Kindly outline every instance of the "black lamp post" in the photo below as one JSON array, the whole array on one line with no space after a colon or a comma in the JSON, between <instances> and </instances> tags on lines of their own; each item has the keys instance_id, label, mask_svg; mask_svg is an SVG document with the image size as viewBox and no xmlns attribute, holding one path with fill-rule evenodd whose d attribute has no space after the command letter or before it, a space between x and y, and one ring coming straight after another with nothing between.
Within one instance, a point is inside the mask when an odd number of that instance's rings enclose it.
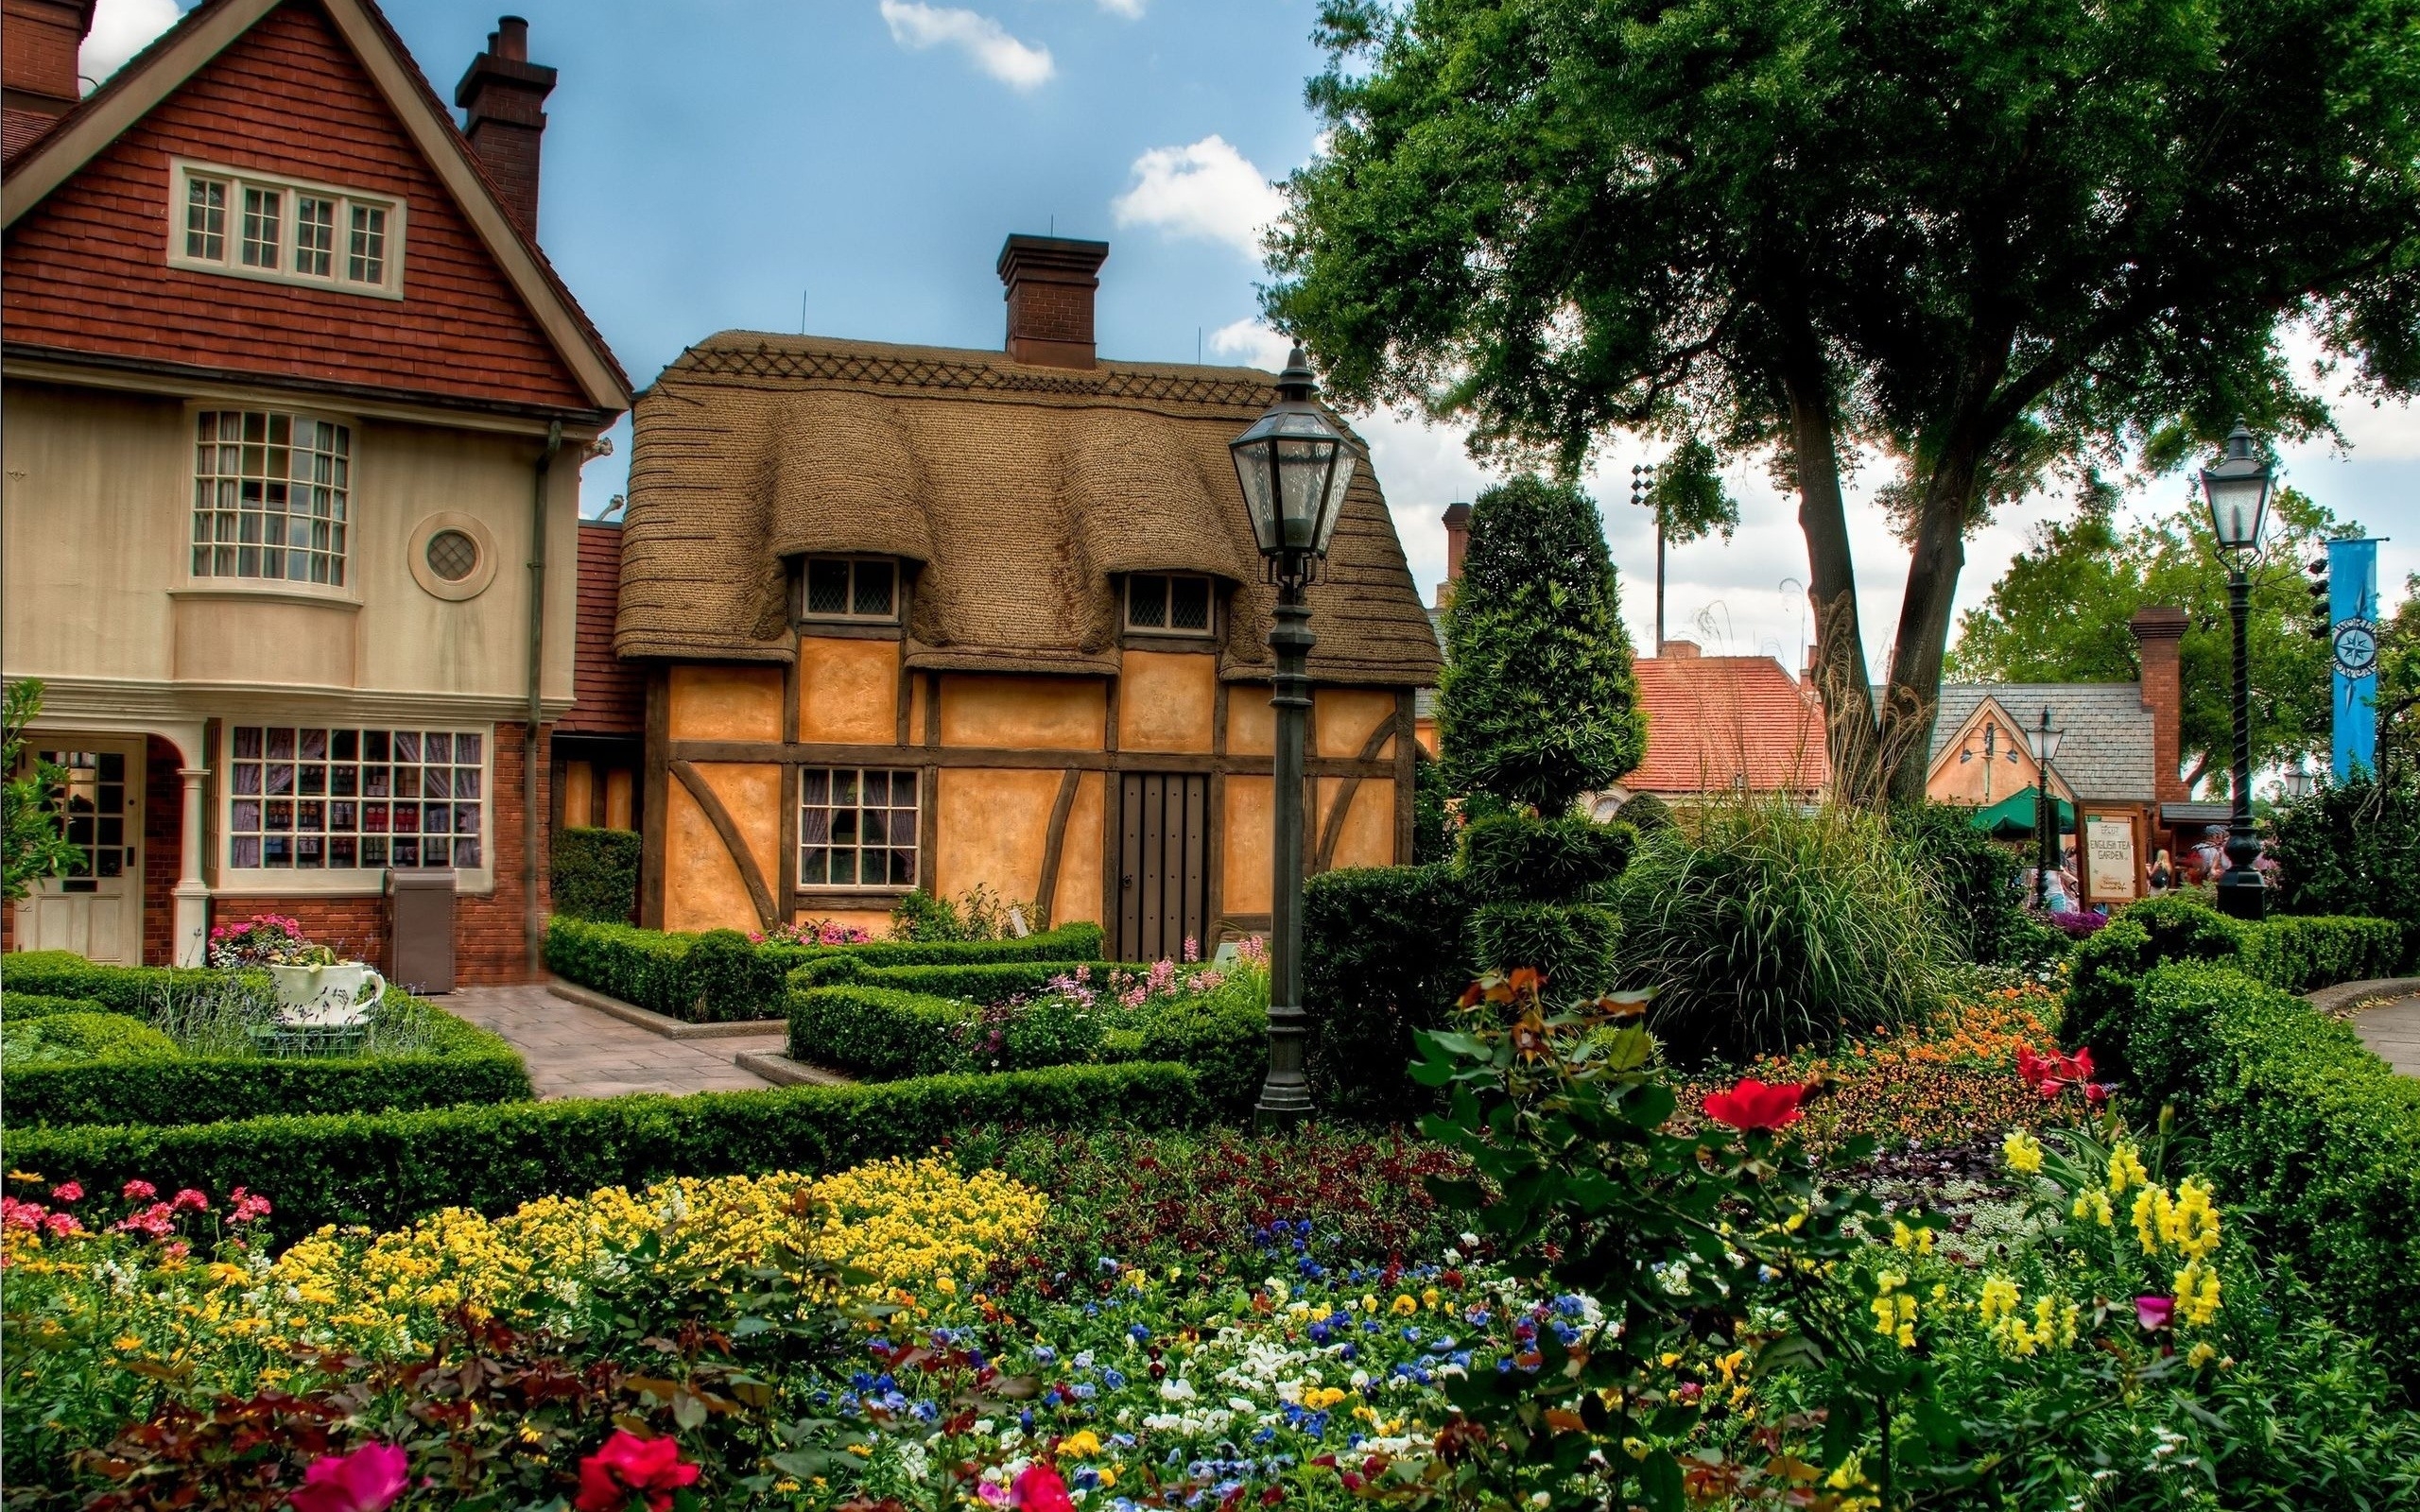
<instances>
[{"instance_id":1,"label":"black lamp post","mask_svg":"<svg viewBox=\"0 0 2420 1512\"><path fill-rule=\"evenodd\" d=\"M1269 1064L1255 1111L1262 1125L1288 1125L1307 1117L1312 1108L1305 1069L1306 1027L1301 987L1301 903L1304 882L1305 729L1312 694L1305 662L1314 643L1305 592L1327 551L1358 455L1355 446L1311 400L1316 386L1300 346L1295 347L1279 380L1279 398L1230 447L1255 538L1278 593L1270 643L1276 660L1272 699L1275 718Z\"/></svg>"},{"instance_id":2,"label":"black lamp post","mask_svg":"<svg viewBox=\"0 0 2420 1512\"><path fill-rule=\"evenodd\" d=\"M2049 707L2044 706L2038 728L2027 730L2024 734L2037 768L2036 873L2034 898L2036 908L2047 910L2047 880L2058 862L2056 802L2048 784L2048 765L2057 754L2065 731L2052 727Z\"/></svg>"},{"instance_id":3,"label":"black lamp post","mask_svg":"<svg viewBox=\"0 0 2420 1512\"><path fill-rule=\"evenodd\" d=\"M2257 920L2265 915L2265 889L2255 865L2260 850L2252 814L2247 633L2250 585L2243 565L2246 555L2257 546L2274 474L2267 459L2256 454L2254 436L2240 420L2226 439L2224 455L2216 465L2200 470L2214 537L2230 558L2229 604L2232 621L2234 662L2233 696L2234 741L2230 833L2226 848L2229 868L2216 885L2220 910L2234 917Z\"/></svg>"}]
</instances>

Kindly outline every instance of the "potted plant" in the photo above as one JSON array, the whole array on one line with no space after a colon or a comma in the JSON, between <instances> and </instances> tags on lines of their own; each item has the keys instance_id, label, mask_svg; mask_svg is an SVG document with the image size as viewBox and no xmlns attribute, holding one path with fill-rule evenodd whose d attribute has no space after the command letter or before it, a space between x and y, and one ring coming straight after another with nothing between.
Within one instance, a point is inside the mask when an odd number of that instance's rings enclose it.
<instances>
[{"instance_id":1,"label":"potted plant","mask_svg":"<svg viewBox=\"0 0 2420 1512\"><path fill-rule=\"evenodd\" d=\"M275 988L280 1025L289 1029L340 1030L363 1027L387 988L383 975L360 961L343 961L332 948L307 940L301 921L284 916L259 915L240 925L214 928L210 938L209 960L221 969L263 968L268 971Z\"/></svg>"}]
</instances>

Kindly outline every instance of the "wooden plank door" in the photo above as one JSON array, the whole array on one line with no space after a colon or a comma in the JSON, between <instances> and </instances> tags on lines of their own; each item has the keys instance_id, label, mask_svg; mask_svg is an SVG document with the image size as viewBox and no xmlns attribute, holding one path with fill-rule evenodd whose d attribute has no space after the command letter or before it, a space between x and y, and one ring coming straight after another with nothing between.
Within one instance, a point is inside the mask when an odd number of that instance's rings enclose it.
<instances>
[{"instance_id":1,"label":"wooden plank door","mask_svg":"<svg viewBox=\"0 0 2420 1512\"><path fill-rule=\"evenodd\" d=\"M1187 940L1201 944L1208 929L1208 779L1206 775L1119 773L1119 900L1115 935L1115 958L1126 961L1182 959Z\"/></svg>"},{"instance_id":2,"label":"wooden plank door","mask_svg":"<svg viewBox=\"0 0 2420 1512\"><path fill-rule=\"evenodd\" d=\"M38 733L28 738L40 758L63 768L66 782L51 796L79 858L65 875L34 883L18 906L14 942L20 950L68 950L99 963L130 966L142 965L144 741L140 738L70 737L46 739Z\"/></svg>"}]
</instances>

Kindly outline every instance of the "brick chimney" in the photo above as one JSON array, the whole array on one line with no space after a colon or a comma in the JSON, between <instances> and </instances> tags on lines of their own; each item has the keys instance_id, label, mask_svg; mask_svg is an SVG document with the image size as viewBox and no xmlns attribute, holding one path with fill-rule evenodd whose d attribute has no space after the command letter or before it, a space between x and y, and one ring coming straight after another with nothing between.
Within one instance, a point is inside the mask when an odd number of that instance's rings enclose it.
<instances>
[{"instance_id":1,"label":"brick chimney","mask_svg":"<svg viewBox=\"0 0 2420 1512\"><path fill-rule=\"evenodd\" d=\"M2141 706L2152 713L2156 799L2161 802L2185 801L2192 796L2180 776L2181 747L2181 674L2178 644L2190 621L2184 610L2155 605L2138 610L2129 624L2136 642L2141 671Z\"/></svg>"},{"instance_id":2,"label":"brick chimney","mask_svg":"<svg viewBox=\"0 0 2420 1512\"><path fill-rule=\"evenodd\" d=\"M0 101L8 110L57 117L75 106L80 97L78 51L91 26L96 0L4 0L0 9Z\"/></svg>"},{"instance_id":3,"label":"brick chimney","mask_svg":"<svg viewBox=\"0 0 2420 1512\"><path fill-rule=\"evenodd\" d=\"M465 111L464 132L515 222L534 240L537 233L540 183L541 141L546 121L543 107L555 83L558 71L527 61L527 22L519 16L504 16L489 37L487 49L474 59L455 92L455 104Z\"/></svg>"},{"instance_id":4,"label":"brick chimney","mask_svg":"<svg viewBox=\"0 0 2420 1512\"><path fill-rule=\"evenodd\" d=\"M1685 640L1666 640L1661 643L1657 649L1657 658L1672 660L1696 660L1702 657L1702 646L1696 642Z\"/></svg>"},{"instance_id":5,"label":"brick chimney","mask_svg":"<svg viewBox=\"0 0 2420 1512\"><path fill-rule=\"evenodd\" d=\"M1007 318L1005 351L1014 362L1086 369L1096 365L1095 292L1098 285L1098 270L1110 251L1106 243L1011 233L1005 241L996 268L1004 284Z\"/></svg>"},{"instance_id":6,"label":"brick chimney","mask_svg":"<svg viewBox=\"0 0 2420 1512\"><path fill-rule=\"evenodd\" d=\"M1443 522L1446 537L1447 563L1446 578L1437 589L1437 607L1443 609L1448 606L1461 575L1467 548L1472 507L1468 502L1454 502L1443 511Z\"/></svg>"}]
</instances>

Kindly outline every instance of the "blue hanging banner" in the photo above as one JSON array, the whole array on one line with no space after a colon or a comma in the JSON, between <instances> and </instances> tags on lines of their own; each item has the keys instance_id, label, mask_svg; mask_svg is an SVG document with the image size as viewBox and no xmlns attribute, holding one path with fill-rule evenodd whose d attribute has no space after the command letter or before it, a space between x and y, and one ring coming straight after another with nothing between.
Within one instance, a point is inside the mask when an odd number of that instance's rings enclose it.
<instances>
[{"instance_id":1,"label":"blue hanging banner","mask_svg":"<svg viewBox=\"0 0 2420 1512\"><path fill-rule=\"evenodd\" d=\"M2377 720L2375 710L2378 642L2376 539L2330 541L2327 544L2333 673L2333 776L2339 784L2349 781L2357 770L2374 770Z\"/></svg>"}]
</instances>

